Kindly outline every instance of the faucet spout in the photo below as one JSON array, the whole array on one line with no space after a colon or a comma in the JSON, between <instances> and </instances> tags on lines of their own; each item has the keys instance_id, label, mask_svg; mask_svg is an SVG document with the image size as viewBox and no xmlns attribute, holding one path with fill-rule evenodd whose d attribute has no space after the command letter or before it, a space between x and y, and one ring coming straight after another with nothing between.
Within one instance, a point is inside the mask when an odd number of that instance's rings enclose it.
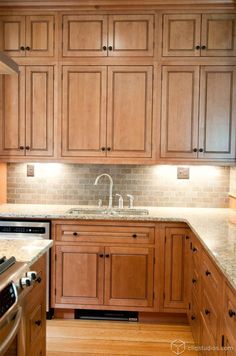
<instances>
[{"instance_id":1,"label":"faucet spout","mask_svg":"<svg viewBox=\"0 0 236 356\"><path fill-rule=\"evenodd\" d=\"M108 177L108 178L110 182L109 193L109 203L108 208L111 209L112 207L112 203L113 199L112 195L113 187L113 181L112 177L108 174L106 173L104 173L96 177L96 179L94 183L94 185L97 185L99 180L102 176L104 176Z\"/></svg>"}]
</instances>

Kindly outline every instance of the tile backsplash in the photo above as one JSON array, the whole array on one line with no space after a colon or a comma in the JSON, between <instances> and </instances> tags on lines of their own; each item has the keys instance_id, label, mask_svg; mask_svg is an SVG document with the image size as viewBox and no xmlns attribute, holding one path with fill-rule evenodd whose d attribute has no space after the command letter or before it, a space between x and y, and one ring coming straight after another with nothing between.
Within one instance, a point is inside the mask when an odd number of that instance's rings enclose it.
<instances>
[{"instance_id":1,"label":"tile backsplash","mask_svg":"<svg viewBox=\"0 0 236 356\"><path fill-rule=\"evenodd\" d=\"M189 166L190 170L190 175L189 179L177 179L177 166L160 165L154 166L112 165L88 165L68 164L46 163L35 163L35 177L26 177L27 167L25 163L19 164L9 163L7 171L7 183L8 203L54 204L82 204L96 205L99 198L102 199L104 204L107 204L108 190L109 192L108 179L103 176L96 187L94 184L95 178L102 173L108 173L113 177L114 183L113 195L115 204L117 204L116 193L122 194L124 198L124 204L127 205L128 201L126 194L132 194L135 198L134 206L155 206L210 207L228 207L228 195L230 184L230 167L203 166Z\"/></svg>"}]
</instances>

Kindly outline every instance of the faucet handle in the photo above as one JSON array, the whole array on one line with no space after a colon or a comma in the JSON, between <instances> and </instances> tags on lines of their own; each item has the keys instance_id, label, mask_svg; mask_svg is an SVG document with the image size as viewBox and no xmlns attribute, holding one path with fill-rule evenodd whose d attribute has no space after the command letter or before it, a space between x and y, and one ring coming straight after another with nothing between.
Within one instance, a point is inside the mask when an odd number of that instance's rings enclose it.
<instances>
[{"instance_id":1,"label":"faucet handle","mask_svg":"<svg viewBox=\"0 0 236 356\"><path fill-rule=\"evenodd\" d=\"M123 198L121 194L117 194L115 195L119 197L119 206L118 204L119 209L123 209Z\"/></svg>"},{"instance_id":2,"label":"faucet handle","mask_svg":"<svg viewBox=\"0 0 236 356\"><path fill-rule=\"evenodd\" d=\"M127 196L129 199L129 208L133 208L134 196L130 194L127 194Z\"/></svg>"}]
</instances>

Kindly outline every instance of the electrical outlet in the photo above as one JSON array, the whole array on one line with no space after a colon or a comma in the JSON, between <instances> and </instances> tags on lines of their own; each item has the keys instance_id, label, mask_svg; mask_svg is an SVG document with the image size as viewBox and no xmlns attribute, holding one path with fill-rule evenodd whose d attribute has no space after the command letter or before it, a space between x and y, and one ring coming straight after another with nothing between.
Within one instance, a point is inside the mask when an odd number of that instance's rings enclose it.
<instances>
[{"instance_id":1,"label":"electrical outlet","mask_svg":"<svg viewBox=\"0 0 236 356\"><path fill-rule=\"evenodd\" d=\"M35 176L34 171L34 165L32 164L27 164L27 177L34 177Z\"/></svg>"},{"instance_id":2,"label":"electrical outlet","mask_svg":"<svg viewBox=\"0 0 236 356\"><path fill-rule=\"evenodd\" d=\"M189 168L185 167L177 167L177 179L189 179Z\"/></svg>"}]
</instances>

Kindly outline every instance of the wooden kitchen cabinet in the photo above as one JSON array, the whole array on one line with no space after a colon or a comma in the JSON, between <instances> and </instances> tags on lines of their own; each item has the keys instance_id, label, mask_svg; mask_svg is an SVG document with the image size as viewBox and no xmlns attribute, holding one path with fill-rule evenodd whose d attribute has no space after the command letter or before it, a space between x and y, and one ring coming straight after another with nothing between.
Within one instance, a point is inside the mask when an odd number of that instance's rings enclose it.
<instances>
[{"instance_id":1,"label":"wooden kitchen cabinet","mask_svg":"<svg viewBox=\"0 0 236 356\"><path fill-rule=\"evenodd\" d=\"M165 310L176 309L180 311L186 311L189 298L189 276L190 254L189 244L190 238L190 233L189 229L180 227L165 228L165 262L164 291L164 304L163 306Z\"/></svg>"},{"instance_id":2,"label":"wooden kitchen cabinet","mask_svg":"<svg viewBox=\"0 0 236 356\"><path fill-rule=\"evenodd\" d=\"M53 140L54 116L54 66L20 66L20 75L5 76L1 76L0 81L1 88L0 105L0 155L8 157L15 156L46 157L53 156L53 150L54 144Z\"/></svg>"},{"instance_id":3,"label":"wooden kitchen cabinet","mask_svg":"<svg viewBox=\"0 0 236 356\"><path fill-rule=\"evenodd\" d=\"M123 310L153 309L154 277L154 226L137 224L133 225L119 224L113 225L109 224L59 224L55 223L54 228L55 252L55 262L52 279L54 284L52 292L52 298L54 301L54 307L59 308L80 308L95 309L97 305L100 309Z\"/></svg>"},{"instance_id":4,"label":"wooden kitchen cabinet","mask_svg":"<svg viewBox=\"0 0 236 356\"><path fill-rule=\"evenodd\" d=\"M236 294L230 286L226 283L225 287L224 296L224 301L223 316L222 314L223 320L223 336L222 345L226 348L222 354L226 356L230 355L231 356L235 355L236 349L236 337L235 333L236 327Z\"/></svg>"},{"instance_id":5,"label":"wooden kitchen cabinet","mask_svg":"<svg viewBox=\"0 0 236 356\"><path fill-rule=\"evenodd\" d=\"M234 34L236 30L236 15L228 13L223 14L219 13L213 14L169 14L164 15L163 46L163 56L178 56L182 57L187 56L218 56L227 57L236 55L236 39Z\"/></svg>"},{"instance_id":6,"label":"wooden kitchen cabinet","mask_svg":"<svg viewBox=\"0 0 236 356\"><path fill-rule=\"evenodd\" d=\"M170 158L184 158L208 160L235 160L236 105L234 99L236 91L236 66L163 66L162 99L161 146L161 157Z\"/></svg>"},{"instance_id":7,"label":"wooden kitchen cabinet","mask_svg":"<svg viewBox=\"0 0 236 356\"><path fill-rule=\"evenodd\" d=\"M6 16L0 16L0 49L5 52L10 56L15 57L52 57L54 54L54 16L44 15L37 15L19 16L10 15Z\"/></svg>"},{"instance_id":8,"label":"wooden kitchen cabinet","mask_svg":"<svg viewBox=\"0 0 236 356\"><path fill-rule=\"evenodd\" d=\"M62 20L63 24L63 48L62 53L63 57L95 57L118 56L138 57L139 56L153 56L153 42L154 20L154 16L145 14L137 15L120 14L118 15L64 15Z\"/></svg>"},{"instance_id":9,"label":"wooden kitchen cabinet","mask_svg":"<svg viewBox=\"0 0 236 356\"><path fill-rule=\"evenodd\" d=\"M139 158L141 161L152 157L152 96L153 66L63 66L63 72L62 113L62 157L102 157L111 159L114 158ZM134 102L136 105L129 105Z\"/></svg>"}]
</instances>

